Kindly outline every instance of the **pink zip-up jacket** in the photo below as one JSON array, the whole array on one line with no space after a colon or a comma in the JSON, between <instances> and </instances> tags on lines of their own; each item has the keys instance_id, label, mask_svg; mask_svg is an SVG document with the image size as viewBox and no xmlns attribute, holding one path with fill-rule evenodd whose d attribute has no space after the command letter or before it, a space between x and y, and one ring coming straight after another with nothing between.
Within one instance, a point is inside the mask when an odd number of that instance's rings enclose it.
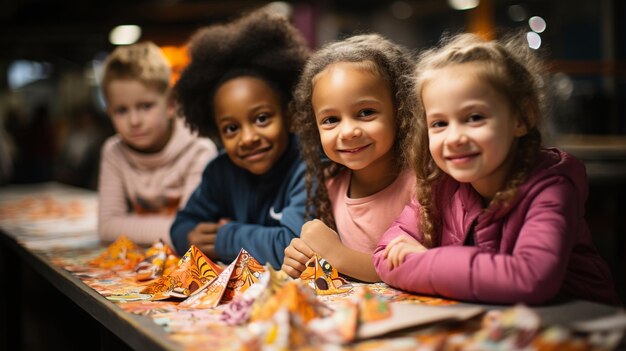
<instances>
[{"instance_id":1,"label":"pink zip-up jacket","mask_svg":"<svg viewBox=\"0 0 626 351\"><path fill-rule=\"evenodd\" d=\"M375 268L382 280L392 286L415 293L436 295L459 300L509 304L516 303L539 304L544 303L561 293L607 304L620 304L609 269L592 244L591 236L584 217L584 206L589 191L584 165L572 156L556 149L544 149L539 155L536 166L524 183L519 186L517 194L508 207L486 212L483 208L480 195L468 183L460 183L446 175L436 190L436 204L441 212L442 222L440 246L419 253L409 254L400 266L390 270L382 252L391 239L404 234L421 241L422 236L418 226L419 205L414 198L379 241L373 256ZM474 246L463 246L468 235L473 235Z\"/></svg>"}]
</instances>

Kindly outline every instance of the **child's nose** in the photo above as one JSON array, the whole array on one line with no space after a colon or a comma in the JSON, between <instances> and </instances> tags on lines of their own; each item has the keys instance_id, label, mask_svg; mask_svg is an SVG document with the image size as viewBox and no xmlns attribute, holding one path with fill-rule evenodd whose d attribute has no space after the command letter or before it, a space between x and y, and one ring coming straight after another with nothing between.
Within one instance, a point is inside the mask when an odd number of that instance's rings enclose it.
<instances>
[{"instance_id":1,"label":"child's nose","mask_svg":"<svg viewBox=\"0 0 626 351\"><path fill-rule=\"evenodd\" d=\"M129 123L133 126L139 125L141 122L141 116L139 112L131 109L129 112Z\"/></svg>"},{"instance_id":2,"label":"child's nose","mask_svg":"<svg viewBox=\"0 0 626 351\"><path fill-rule=\"evenodd\" d=\"M240 145L245 146L250 145L255 143L259 140L259 136L257 132L253 128L247 127L243 127L241 133Z\"/></svg>"},{"instance_id":3,"label":"child's nose","mask_svg":"<svg viewBox=\"0 0 626 351\"><path fill-rule=\"evenodd\" d=\"M343 139L349 140L358 137L362 135L362 131L358 123L348 120L344 120L342 123L340 133L341 133L340 137Z\"/></svg>"},{"instance_id":4,"label":"child's nose","mask_svg":"<svg viewBox=\"0 0 626 351\"><path fill-rule=\"evenodd\" d=\"M467 142L468 138L465 131L462 127L452 124L448 126L446 138L446 144L450 146L454 146L461 145Z\"/></svg>"}]
</instances>

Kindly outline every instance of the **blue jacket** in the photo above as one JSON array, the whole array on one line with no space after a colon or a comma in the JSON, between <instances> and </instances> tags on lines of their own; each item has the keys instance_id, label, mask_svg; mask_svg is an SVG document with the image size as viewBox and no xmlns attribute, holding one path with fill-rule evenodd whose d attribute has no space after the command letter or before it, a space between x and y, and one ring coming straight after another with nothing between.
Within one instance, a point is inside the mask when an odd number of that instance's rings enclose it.
<instances>
[{"instance_id":1,"label":"blue jacket","mask_svg":"<svg viewBox=\"0 0 626 351\"><path fill-rule=\"evenodd\" d=\"M232 220L218 230L216 241L216 251L223 262L232 262L242 247L263 264L268 262L277 269L282 265L284 250L293 238L298 237L303 224L306 202L306 194L304 182L305 165L300 157L297 139L292 135L289 140L289 145L285 153L269 172L262 175L255 175L235 165L224 152L207 165L203 173L201 183L192 194L184 208L178 212L170 230L171 238L177 252L182 255L189 249L188 234L201 222L216 222L223 217Z\"/></svg>"}]
</instances>

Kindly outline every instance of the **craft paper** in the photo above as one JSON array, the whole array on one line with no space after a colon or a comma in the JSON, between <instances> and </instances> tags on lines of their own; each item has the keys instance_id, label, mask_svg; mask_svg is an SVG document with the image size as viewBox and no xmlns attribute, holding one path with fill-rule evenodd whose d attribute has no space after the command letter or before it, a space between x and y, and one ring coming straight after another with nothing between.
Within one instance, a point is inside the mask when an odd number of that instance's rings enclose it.
<instances>
[{"instance_id":1,"label":"craft paper","mask_svg":"<svg viewBox=\"0 0 626 351\"><path fill-rule=\"evenodd\" d=\"M366 286L362 286L359 290L359 293L357 299L357 303L359 314L359 324L381 320L391 317L391 310L388 301L380 296L374 293Z\"/></svg>"},{"instance_id":2,"label":"craft paper","mask_svg":"<svg viewBox=\"0 0 626 351\"><path fill-rule=\"evenodd\" d=\"M192 308L212 308L218 305L230 302L237 293L243 293L252 285L258 282L265 271L264 267L245 250L241 249L237 257L217 278L212 281L197 294L182 302L180 306Z\"/></svg>"},{"instance_id":3,"label":"craft paper","mask_svg":"<svg viewBox=\"0 0 626 351\"><path fill-rule=\"evenodd\" d=\"M357 293L350 298L335 306L335 311L330 318L319 318L312 320L308 327L315 339L327 343L339 343L344 344L354 341L357 335L357 330L364 324L389 318L391 317L391 308L387 299L373 292L365 284L357 289Z\"/></svg>"},{"instance_id":4,"label":"craft paper","mask_svg":"<svg viewBox=\"0 0 626 351\"><path fill-rule=\"evenodd\" d=\"M310 339L302 322L296 318L286 307L282 307L273 314L270 320L260 322L252 323L249 327L253 334L258 335L261 345L260 349L265 350L287 351L304 348L309 344Z\"/></svg>"},{"instance_id":5,"label":"craft paper","mask_svg":"<svg viewBox=\"0 0 626 351\"><path fill-rule=\"evenodd\" d=\"M138 281L143 281L155 279L165 274L168 274L177 267L177 264L180 259L169 245L167 245L161 240L159 240L150 247L146 252L146 258L135 267L136 276Z\"/></svg>"},{"instance_id":6,"label":"craft paper","mask_svg":"<svg viewBox=\"0 0 626 351\"><path fill-rule=\"evenodd\" d=\"M132 269L140 262L144 259L143 249L130 240L124 235L122 235L114 242L99 256L88 263L91 265L96 266L101 268L119 270L128 270Z\"/></svg>"},{"instance_id":7,"label":"craft paper","mask_svg":"<svg viewBox=\"0 0 626 351\"><path fill-rule=\"evenodd\" d=\"M341 293L349 292L353 287L342 278L339 276L337 271L329 262L315 254L306 264L306 269L300 274L300 279L307 282L315 291L316 295L342 294Z\"/></svg>"},{"instance_id":8,"label":"craft paper","mask_svg":"<svg viewBox=\"0 0 626 351\"><path fill-rule=\"evenodd\" d=\"M159 278L140 292L143 294L152 294L151 300L160 300L172 297L185 298L197 293L203 287L213 280L221 273L223 269L208 258L195 246L191 244L191 247L179 261L176 267L170 273Z\"/></svg>"},{"instance_id":9,"label":"craft paper","mask_svg":"<svg viewBox=\"0 0 626 351\"><path fill-rule=\"evenodd\" d=\"M258 313L259 310L264 308L268 300L289 281L294 280L284 272L274 270L271 265L267 264L265 266L266 273L261 276L260 280L241 294L236 295L232 301L224 306L222 317L222 321L229 325L239 325L247 323L253 313Z\"/></svg>"},{"instance_id":10,"label":"craft paper","mask_svg":"<svg viewBox=\"0 0 626 351\"><path fill-rule=\"evenodd\" d=\"M462 307L458 306L432 306L392 303L389 305L391 312L391 317L380 320L364 323L358 327L357 338L362 339L383 335L389 332L409 327L444 321L462 321L476 316L484 312L484 308L479 306Z\"/></svg>"},{"instance_id":11,"label":"craft paper","mask_svg":"<svg viewBox=\"0 0 626 351\"><path fill-rule=\"evenodd\" d=\"M328 315L330 311L326 305L319 301L311 290L300 281L289 281L266 301L260 301L258 305L262 304L262 308L255 308L251 317L251 321L262 321L271 320L273 315L281 309L286 308L289 313L295 316L305 324L314 318L318 318Z\"/></svg>"}]
</instances>

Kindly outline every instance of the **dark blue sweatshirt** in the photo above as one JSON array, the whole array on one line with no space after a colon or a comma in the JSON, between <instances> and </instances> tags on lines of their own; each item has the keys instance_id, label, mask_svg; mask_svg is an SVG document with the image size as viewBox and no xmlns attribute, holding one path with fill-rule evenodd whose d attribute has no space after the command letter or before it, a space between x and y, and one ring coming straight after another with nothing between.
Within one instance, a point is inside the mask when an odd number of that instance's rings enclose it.
<instances>
[{"instance_id":1,"label":"dark blue sweatshirt","mask_svg":"<svg viewBox=\"0 0 626 351\"><path fill-rule=\"evenodd\" d=\"M177 252L182 255L189 249L188 234L201 222L216 222L223 217L232 221L221 227L217 234L215 249L221 260L227 263L235 259L242 247L263 264L269 262L276 270L281 267L284 256L284 250L293 238L298 237L303 224L306 201L306 195L304 181L305 165L300 156L297 139L291 134L288 148L279 160L266 174L256 175L235 165L224 152L207 165L204 171L200 185L192 194L184 208L178 212L170 230L171 238Z\"/></svg>"}]
</instances>

